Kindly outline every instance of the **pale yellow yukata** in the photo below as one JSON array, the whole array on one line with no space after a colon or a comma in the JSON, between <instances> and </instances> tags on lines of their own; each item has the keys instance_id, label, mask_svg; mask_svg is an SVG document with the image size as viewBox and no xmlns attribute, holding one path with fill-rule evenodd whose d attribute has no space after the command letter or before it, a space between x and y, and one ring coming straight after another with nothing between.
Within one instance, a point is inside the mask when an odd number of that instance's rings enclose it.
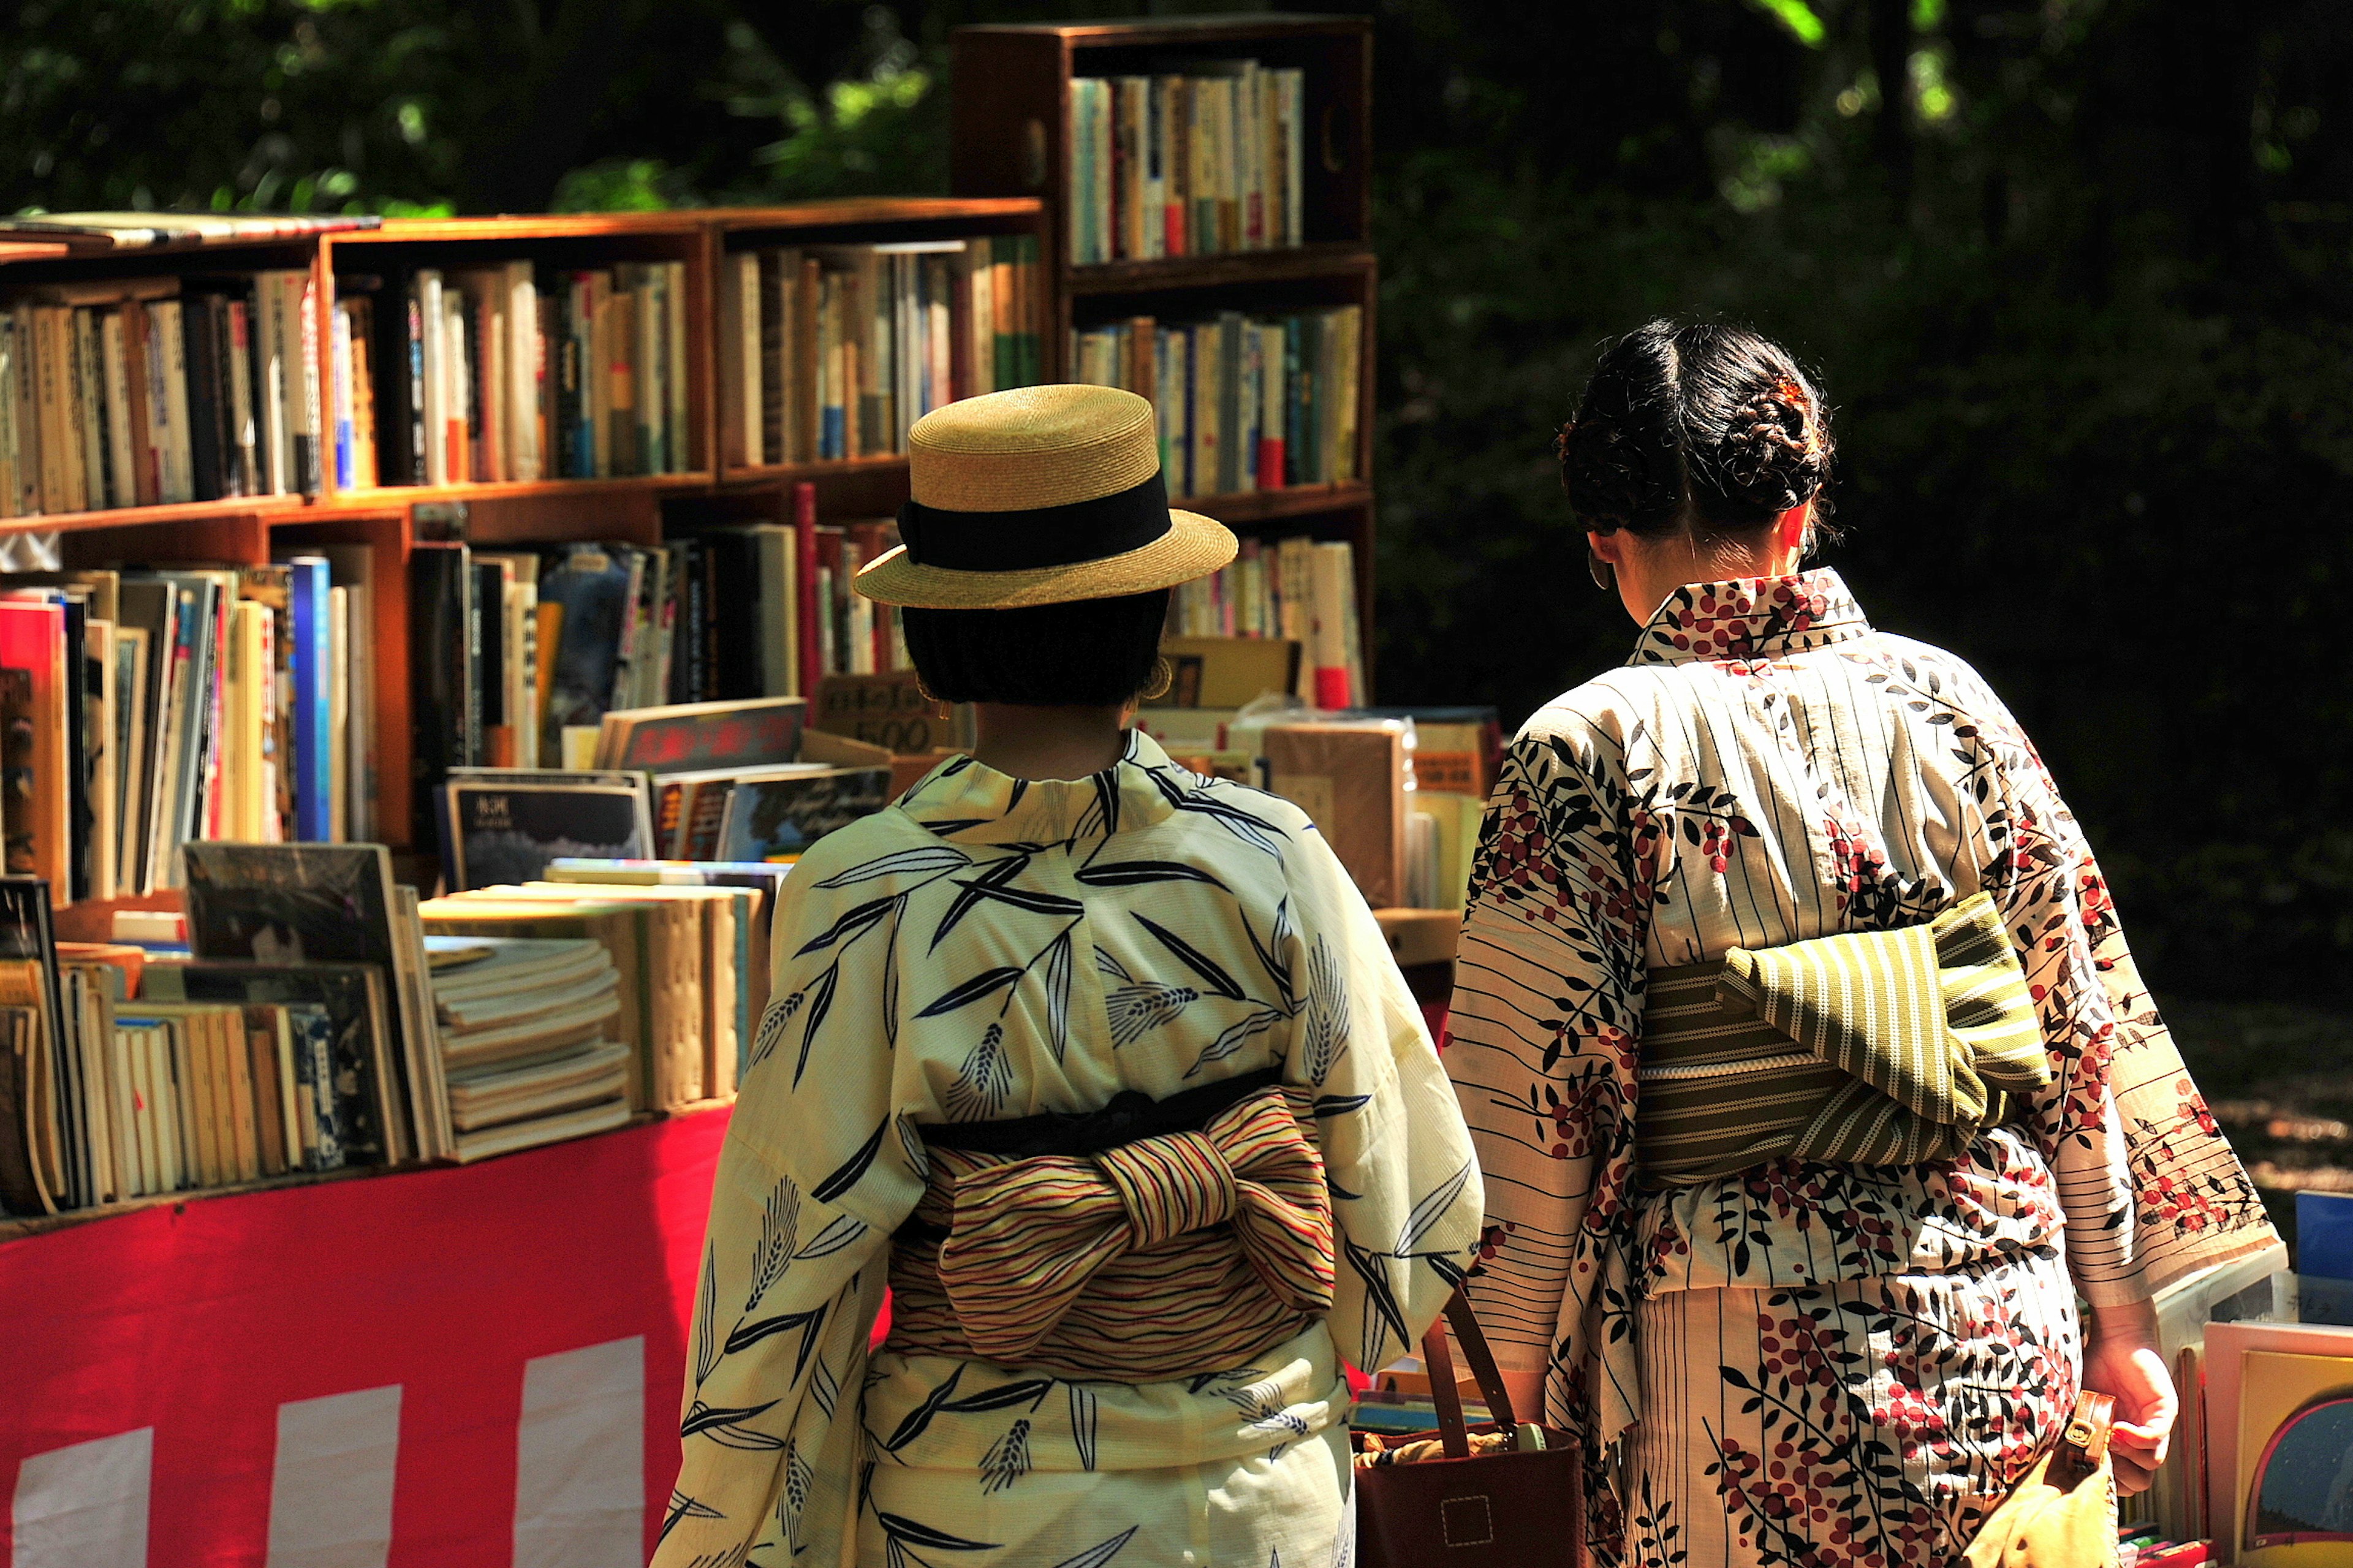
<instances>
[{"instance_id":1,"label":"pale yellow yukata","mask_svg":"<svg viewBox=\"0 0 2353 1568\"><path fill-rule=\"evenodd\" d=\"M1131 732L1123 762L1085 781L1023 783L962 757L945 763L892 807L821 840L794 871L779 913L778 973L720 1163L684 1398L681 1471L655 1560L659 1568L861 1564L969 1568L1321 1568L1331 1561L1349 1484L1344 1361L1374 1369L1408 1352L1459 1281L1476 1244L1484 1195L1462 1119L1416 1006L1364 901L1304 814L1278 798L1177 769L1148 737ZM892 1239L925 1191L925 1125L1097 1110L1131 1089L1155 1099L1270 1068L1311 1092L1340 1254L1330 1316L1241 1365L1143 1385L867 1346L883 1293Z\"/></svg>"}]
</instances>

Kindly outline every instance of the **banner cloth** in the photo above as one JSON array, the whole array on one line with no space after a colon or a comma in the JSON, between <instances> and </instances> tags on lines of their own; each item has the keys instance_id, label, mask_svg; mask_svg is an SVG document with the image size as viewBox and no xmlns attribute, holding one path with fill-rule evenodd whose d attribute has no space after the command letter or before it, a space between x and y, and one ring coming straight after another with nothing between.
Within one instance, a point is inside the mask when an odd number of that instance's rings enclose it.
<instances>
[{"instance_id":1,"label":"banner cloth","mask_svg":"<svg viewBox=\"0 0 2353 1568\"><path fill-rule=\"evenodd\" d=\"M460 1168L422 1170L167 1205L0 1244L0 1548L11 1568L638 1568L654 1541L678 1464L677 1404L712 1175L727 1115L716 1109Z\"/></svg>"}]
</instances>

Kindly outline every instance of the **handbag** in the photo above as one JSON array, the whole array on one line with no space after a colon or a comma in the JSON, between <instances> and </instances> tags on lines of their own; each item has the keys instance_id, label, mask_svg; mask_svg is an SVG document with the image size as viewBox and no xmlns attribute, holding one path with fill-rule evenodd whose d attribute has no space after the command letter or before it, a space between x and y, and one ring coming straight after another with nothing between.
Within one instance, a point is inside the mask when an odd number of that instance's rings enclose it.
<instances>
[{"instance_id":1,"label":"handbag","mask_svg":"<svg viewBox=\"0 0 2353 1568\"><path fill-rule=\"evenodd\" d=\"M2082 1394L2058 1439L1986 1520L1963 1556L1968 1568L2114 1568L2117 1562L2116 1491L2109 1449L2115 1397L2087 1391Z\"/></svg>"},{"instance_id":2,"label":"handbag","mask_svg":"<svg viewBox=\"0 0 2353 1568\"><path fill-rule=\"evenodd\" d=\"M1443 1322L1422 1338L1422 1357L1430 1379L1444 1458L1356 1469L1356 1564L1367 1568L1583 1568L1586 1556L1581 1452L1569 1433L1517 1423L1503 1379L1468 1302L1458 1289L1445 1311L1495 1421L1474 1427L1466 1426ZM1497 1434L1506 1439L1502 1451L1472 1454L1472 1434Z\"/></svg>"}]
</instances>

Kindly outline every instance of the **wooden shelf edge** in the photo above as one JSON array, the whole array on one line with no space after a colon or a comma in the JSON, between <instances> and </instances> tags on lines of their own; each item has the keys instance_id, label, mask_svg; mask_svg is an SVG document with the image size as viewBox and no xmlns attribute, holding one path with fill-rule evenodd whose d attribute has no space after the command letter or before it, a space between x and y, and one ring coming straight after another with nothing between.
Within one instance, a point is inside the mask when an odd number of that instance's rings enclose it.
<instances>
[{"instance_id":1,"label":"wooden shelf edge","mask_svg":"<svg viewBox=\"0 0 2353 1568\"><path fill-rule=\"evenodd\" d=\"M1244 526L1369 505L1372 499L1371 486L1360 480L1336 484L1286 487L1280 489L1239 492L1212 496L1172 499L1171 506L1211 517L1230 526Z\"/></svg>"},{"instance_id":2,"label":"wooden shelf edge","mask_svg":"<svg viewBox=\"0 0 2353 1568\"><path fill-rule=\"evenodd\" d=\"M820 480L833 477L884 473L906 468L908 460L904 454L885 455L790 464L723 467L717 483L724 487Z\"/></svg>"},{"instance_id":3,"label":"wooden shelf edge","mask_svg":"<svg viewBox=\"0 0 2353 1568\"><path fill-rule=\"evenodd\" d=\"M804 228L1029 217L1042 211L1039 198L1029 196L975 197L838 198L782 206L754 206L701 209L694 215L725 234L749 230Z\"/></svg>"},{"instance_id":4,"label":"wooden shelf edge","mask_svg":"<svg viewBox=\"0 0 2353 1568\"><path fill-rule=\"evenodd\" d=\"M1064 288L1073 296L1152 292L1337 276L1371 269L1377 262L1371 247L1354 242L1326 242L1296 247L1150 259L1130 259L1064 268Z\"/></svg>"},{"instance_id":5,"label":"wooden shelf edge","mask_svg":"<svg viewBox=\"0 0 2353 1568\"><path fill-rule=\"evenodd\" d=\"M0 1246L18 1240L143 1212L162 1206L247 1196L348 1180L395 1177L434 1172L449 1173L586 1140L575 1137L508 1152L464 1165L453 1161L406 1163L396 1166L358 1166L326 1172L298 1172L231 1185L159 1194L42 1216L0 1218ZM588 1139L611 1136L659 1121L704 1113L732 1106L733 1100L706 1100L686 1103L666 1110L638 1111L622 1126L584 1136Z\"/></svg>"},{"instance_id":6,"label":"wooden shelf edge","mask_svg":"<svg viewBox=\"0 0 2353 1568\"><path fill-rule=\"evenodd\" d=\"M493 500L584 497L603 493L644 490L659 492L709 488L717 481L708 470L681 473L526 481L507 481L415 486L389 486L337 492L326 505L332 510L380 509L414 503Z\"/></svg>"},{"instance_id":7,"label":"wooden shelf edge","mask_svg":"<svg viewBox=\"0 0 2353 1568\"><path fill-rule=\"evenodd\" d=\"M63 513L26 515L0 519L0 532L77 531L256 514L274 521L282 514L299 512L316 507L313 498L298 495L270 495Z\"/></svg>"}]
</instances>

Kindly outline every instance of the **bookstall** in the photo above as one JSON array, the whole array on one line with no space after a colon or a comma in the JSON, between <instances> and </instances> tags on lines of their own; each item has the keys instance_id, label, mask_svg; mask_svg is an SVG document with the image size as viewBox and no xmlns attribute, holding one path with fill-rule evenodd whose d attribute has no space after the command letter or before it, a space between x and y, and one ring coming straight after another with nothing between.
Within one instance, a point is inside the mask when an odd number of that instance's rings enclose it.
<instances>
[{"instance_id":1,"label":"bookstall","mask_svg":"<svg viewBox=\"0 0 2353 1568\"><path fill-rule=\"evenodd\" d=\"M1206 769L1231 758L1221 693L1266 689L1363 735L1384 829L1350 863L1381 915L1419 994L1442 1002L1458 911L1428 892L1461 880L1472 806L1447 810L1451 850L1409 851L1399 721L1363 712L1371 694L1374 258L1368 237L1369 26L1359 18L1248 17L963 30L955 40L954 196L626 215L371 220L164 216L14 228L0 247L0 760L7 869L44 879L1 885L1 986L57 942L47 1005L0 995L0 1112L54 1129L0 1145L0 1310L12 1326L0 1419L1 1535L18 1568L94 1561L634 1564L659 1531L676 1456L674 1398L723 1107L764 999L775 866L825 822L887 800L953 732L909 706L903 647L847 584L894 541L909 423L954 397L1065 378L1127 384L1156 403L1172 494L1243 535L1243 560L1174 607L1179 694L1145 722ZM609 841L551 849L528 795L570 790L565 834L607 813ZM823 774L822 794L754 815L751 767ZM1482 764L1447 753L1445 787L1475 797ZM139 941L187 943L194 961L146 963ZM1475 719L1445 744L1492 750Z\"/></svg>"}]
</instances>

